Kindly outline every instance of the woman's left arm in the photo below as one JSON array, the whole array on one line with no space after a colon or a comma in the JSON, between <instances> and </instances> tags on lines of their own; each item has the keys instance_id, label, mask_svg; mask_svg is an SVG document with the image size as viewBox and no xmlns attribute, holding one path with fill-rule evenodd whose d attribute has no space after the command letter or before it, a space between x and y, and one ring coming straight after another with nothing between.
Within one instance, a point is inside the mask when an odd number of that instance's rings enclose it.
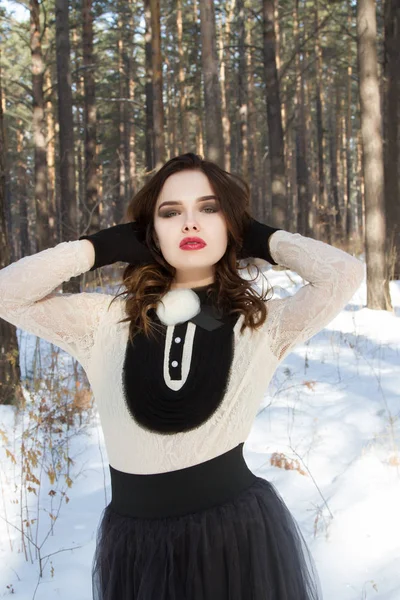
<instances>
[{"instance_id":1,"label":"woman's left arm","mask_svg":"<svg viewBox=\"0 0 400 600\"><path fill-rule=\"evenodd\" d=\"M325 327L348 303L364 279L364 263L342 250L321 241L295 233L291 233L284 230L273 230L265 225L265 245L274 263L284 266L296 272L308 283L300 288L296 293L283 299L266 300L270 313L268 319L268 329L272 352L281 360L299 343L307 340ZM265 252L257 257L269 260ZM263 230L259 226L259 234Z\"/></svg>"},{"instance_id":2,"label":"woman's left arm","mask_svg":"<svg viewBox=\"0 0 400 600\"><path fill-rule=\"evenodd\" d=\"M296 345L309 339L334 319L350 300L364 279L364 263L340 249L320 241L300 234L270 227L253 220L246 232L244 240L244 256L252 256L266 260L272 264L282 265L297 273L308 282L293 295L283 299L267 300L268 318L267 325L272 352L279 360L283 360Z\"/></svg>"}]
</instances>

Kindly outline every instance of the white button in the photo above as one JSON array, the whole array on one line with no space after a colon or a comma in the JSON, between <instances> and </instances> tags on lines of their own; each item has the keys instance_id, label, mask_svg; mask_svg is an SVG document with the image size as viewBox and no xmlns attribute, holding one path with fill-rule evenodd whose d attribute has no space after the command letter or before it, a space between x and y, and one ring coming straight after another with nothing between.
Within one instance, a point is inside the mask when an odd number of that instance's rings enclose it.
<instances>
[{"instance_id":1,"label":"white button","mask_svg":"<svg viewBox=\"0 0 400 600\"><path fill-rule=\"evenodd\" d=\"M177 343L180 343L181 342L181 338L180 337L176 337L174 341Z\"/></svg>"},{"instance_id":2,"label":"white button","mask_svg":"<svg viewBox=\"0 0 400 600\"><path fill-rule=\"evenodd\" d=\"M177 367L178 366L178 362L176 361L172 361L172 363L171 363L173 367Z\"/></svg>"}]
</instances>

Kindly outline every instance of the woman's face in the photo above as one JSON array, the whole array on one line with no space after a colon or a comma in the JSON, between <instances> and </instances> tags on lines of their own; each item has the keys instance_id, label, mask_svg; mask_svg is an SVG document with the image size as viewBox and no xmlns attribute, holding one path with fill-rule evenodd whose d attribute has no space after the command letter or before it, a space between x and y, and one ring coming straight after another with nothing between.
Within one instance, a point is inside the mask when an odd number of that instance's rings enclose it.
<instances>
[{"instance_id":1,"label":"woman's face","mask_svg":"<svg viewBox=\"0 0 400 600\"><path fill-rule=\"evenodd\" d=\"M170 176L166 181L157 200L154 215L154 225L156 237L159 243L164 259L171 265L176 268L175 283L183 286L194 287L198 285L206 285L214 280L214 266L222 257L225 253L228 241L228 233L225 218L222 212L218 201L207 177L202 171L192 170L184 170ZM180 246L181 242L188 237L197 237L202 239L206 245L200 249L195 250L185 249Z\"/></svg>"}]
</instances>

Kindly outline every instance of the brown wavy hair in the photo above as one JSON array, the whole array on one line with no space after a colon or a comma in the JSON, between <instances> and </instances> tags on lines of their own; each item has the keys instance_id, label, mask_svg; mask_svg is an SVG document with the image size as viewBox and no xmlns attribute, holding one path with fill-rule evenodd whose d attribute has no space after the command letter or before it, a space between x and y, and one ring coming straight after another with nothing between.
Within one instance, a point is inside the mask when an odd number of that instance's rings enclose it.
<instances>
[{"instance_id":1,"label":"brown wavy hair","mask_svg":"<svg viewBox=\"0 0 400 600\"><path fill-rule=\"evenodd\" d=\"M214 265L215 281L213 303L226 314L243 313L245 318L240 331L242 334L246 326L256 330L265 322L267 315L265 300L270 288L260 296L251 285L261 273L256 265L257 273L253 279L247 280L241 277L237 271L248 266L240 267L238 263L244 232L249 220L250 189L246 181L237 175L227 172L214 163L191 152L170 159L133 197L127 209L125 220L129 222L135 221L144 233L144 240L154 258L154 263L139 266L130 264L124 269L122 284L126 289L113 298L112 302L121 295L126 295L126 318L118 322L130 321L129 336L132 343L136 334L142 331L147 337L154 332L157 327L148 314L150 310L156 308L163 295L169 291L177 270L166 261L155 243L154 214L157 199L167 178L173 174L183 170L200 170L206 175L214 192L219 200L221 209L226 219L228 234L228 242L226 251L222 258Z\"/></svg>"}]
</instances>

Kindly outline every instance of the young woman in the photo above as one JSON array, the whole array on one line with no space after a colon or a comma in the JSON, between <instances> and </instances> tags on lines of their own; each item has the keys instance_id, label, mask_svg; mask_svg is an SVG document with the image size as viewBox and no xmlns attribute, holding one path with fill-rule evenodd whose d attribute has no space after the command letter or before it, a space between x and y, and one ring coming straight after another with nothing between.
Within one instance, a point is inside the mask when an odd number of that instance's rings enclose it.
<instances>
[{"instance_id":1,"label":"young woman","mask_svg":"<svg viewBox=\"0 0 400 600\"><path fill-rule=\"evenodd\" d=\"M249 188L243 180L190 153L169 160L136 195L127 208L127 222L15 261L0 272L0 317L59 346L79 360L87 374L96 399L106 442L111 480L112 500L102 513L93 565L93 599L100 600L316 600L322 597L313 562L297 524L272 483L251 473L243 458L243 446L249 434L260 403L277 366L297 344L308 339L330 322L348 303L364 277L363 263L350 255L321 241L262 225L249 216ZM238 259L256 257L294 270L309 282L296 293L283 299L269 299L242 276ZM95 293L65 294L52 293L64 280L118 261L129 263L123 274L124 291L115 296Z\"/></svg>"}]
</instances>

